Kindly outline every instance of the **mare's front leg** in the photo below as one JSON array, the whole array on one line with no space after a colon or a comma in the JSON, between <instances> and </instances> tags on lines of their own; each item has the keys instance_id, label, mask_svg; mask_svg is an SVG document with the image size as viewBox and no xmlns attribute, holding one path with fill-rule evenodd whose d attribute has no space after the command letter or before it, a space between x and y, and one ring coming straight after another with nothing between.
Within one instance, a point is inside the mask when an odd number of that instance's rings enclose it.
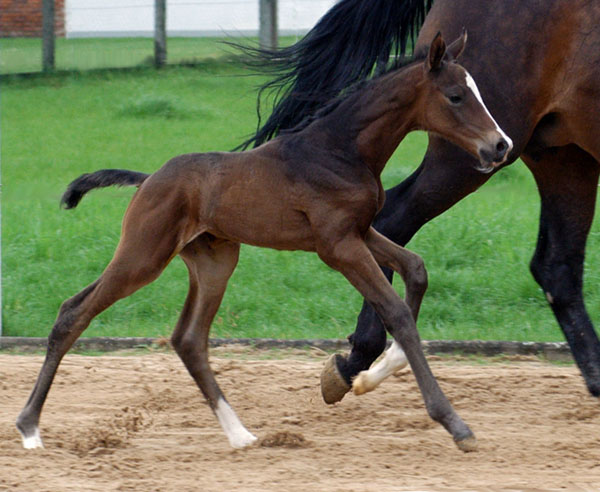
<instances>
[{"instance_id":1,"label":"mare's front leg","mask_svg":"<svg viewBox=\"0 0 600 492\"><path fill-rule=\"evenodd\" d=\"M585 307L583 293L583 278L586 241L594 215L599 171L598 162L578 147L572 146L547 149L534 159L525 155L523 159L534 174L541 197L541 214L537 246L530 266L534 278L542 288L563 332L592 396L600 397L600 342Z\"/></svg>"},{"instance_id":2,"label":"mare's front leg","mask_svg":"<svg viewBox=\"0 0 600 492\"><path fill-rule=\"evenodd\" d=\"M188 268L190 287L184 307L172 337L173 346L205 397L233 448L242 448L256 442L256 437L247 431L225 398L215 379L209 364L208 355L209 332L211 324L221 302L229 279L237 264L240 245L237 243L211 238L203 234L185 247L180 254Z\"/></svg>"},{"instance_id":3,"label":"mare's front leg","mask_svg":"<svg viewBox=\"0 0 600 492\"><path fill-rule=\"evenodd\" d=\"M423 225L475 190L489 179L492 174L485 174L475 171L473 164L473 159L469 154L438 137L430 136L430 143L423 162L413 174L398 186L386 191L386 199L384 207L375 219L373 226L383 235L399 245L405 245ZM346 357L339 354L329 360L322 374L322 379L327 379L328 393L323 395L326 402L331 403L339 401L351 387L353 379L362 371L367 370L383 351L386 344L386 335L385 330L378 316L369 304L365 302L358 317L356 329L349 337L351 348L350 354ZM391 283L393 270L385 268L384 273Z\"/></svg>"},{"instance_id":4,"label":"mare's front leg","mask_svg":"<svg viewBox=\"0 0 600 492\"><path fill-rule=\"evenodd\" d=\"M364 241L357 237L350 236L334 244L323 240L317 251L325 263L342 273L363 296L379 315L385 327L406 354L424 399L427 410L432 419L442 424L453 437L458 447L464 451L470 451L476 449L476 441L472 432L454 410L439 386L430 369L422 350L420 338L409 306L396 292L387 280ZM329 233L326 237L336 237Z\"/></svg>"}]
</instances>

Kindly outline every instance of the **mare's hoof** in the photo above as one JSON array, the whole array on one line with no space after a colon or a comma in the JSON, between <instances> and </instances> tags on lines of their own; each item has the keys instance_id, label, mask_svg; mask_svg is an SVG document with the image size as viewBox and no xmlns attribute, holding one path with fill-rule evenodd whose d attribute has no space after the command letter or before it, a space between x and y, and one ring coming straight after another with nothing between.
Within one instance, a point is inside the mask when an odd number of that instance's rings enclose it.
<instances>
[{"instance_id":1,"label":"mare's hoof","mask_svg":"<svg viewBox=\"0 0 600 492\"><path fill-rule=\"evenodd\" d=\"M324 367L321 374L321 390L324 401L328 404L332 404L341 401L345 394L352 388L345 380L338 369L338 360L344 358L339 354L334 354L329 358Z\"/></svg>"},{"instance_id":2,"label":"mare's hoof","mask_svg":"<svg viewBox=\"0 0 600 492\"><path fill-rule=\"evenodd\" d=\"M477 451L477 441L474 435L472 435L460 440L455 440L456 445L461 451L466 452L472 452Z\"/></svg>"}]
</instances>

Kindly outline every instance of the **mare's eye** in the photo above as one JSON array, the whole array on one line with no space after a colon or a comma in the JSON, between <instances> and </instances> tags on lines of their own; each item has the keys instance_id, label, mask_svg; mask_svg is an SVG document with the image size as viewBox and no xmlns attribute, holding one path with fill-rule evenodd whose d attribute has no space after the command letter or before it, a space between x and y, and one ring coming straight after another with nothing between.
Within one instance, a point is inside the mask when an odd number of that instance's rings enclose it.
<instances>
[{"instance_id":1,"label":"mare's eye","mask_svg":"<svg viewBox=\"0 0 600 492\"><path fill-rule=\"evenodd\" d=\"M463 100L463 98L459 95L451 95L453 96L448 96L448 100L449 100L451 104L457 105L461 103Z\"/></svg>"}]
</instances>

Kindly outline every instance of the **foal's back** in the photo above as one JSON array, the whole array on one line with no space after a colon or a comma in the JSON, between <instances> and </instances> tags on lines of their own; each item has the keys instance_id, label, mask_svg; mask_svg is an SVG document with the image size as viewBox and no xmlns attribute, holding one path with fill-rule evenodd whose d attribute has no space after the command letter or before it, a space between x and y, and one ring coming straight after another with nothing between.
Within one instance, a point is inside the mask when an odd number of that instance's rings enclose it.
<instances>
[{"instance_id":1,"label":"foal's back","mask_svg":"<svg viewBox=\"0 0 600 492\"><path fill-rule=\"evenodd\" d=\"M172 159L145 181L132 201L126 217L135 216L138 221L139 216L160 206L169 207L174 210L173 221L184 221L182 242L205 232L217 237L240 243L277 249L315 251L315 241L312 222L320 220L336 220L332 215L339 204L346 206L353 201L357 203L352 213L370 213L363 203L377 187L372 185L357 191L355 181L344 180L344 173L334 173L336 158L322 154L317 145L310 154L299 149L310 139L310 129L298 136L282 136L253 150L237 153L196 153L180 155Z\"/></svg>"}]
</instances>

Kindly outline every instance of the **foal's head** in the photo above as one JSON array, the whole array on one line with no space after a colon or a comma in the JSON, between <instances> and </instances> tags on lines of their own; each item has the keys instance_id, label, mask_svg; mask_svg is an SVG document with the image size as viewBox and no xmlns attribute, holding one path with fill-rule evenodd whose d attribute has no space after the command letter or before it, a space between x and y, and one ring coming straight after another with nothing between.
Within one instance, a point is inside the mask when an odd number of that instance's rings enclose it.
<instances>
[{"instance_id":1,"label":"foal's head","mask_svg":"<svg viewBox=\"0 0 600 492\"><path fill-rule=\"evenodd\" d=\"M435 133L463 148L479 158L478 170L485 173L490 172L505 161L513 145L511 139L502 131L485 106L474 80L464 68L455 61L464 49L467 37L465 31L463 35L447 47L439 32L433 41L423 67L424 73L424 82L421 101L423 125L427 130Z\"/></svg>"}]
</instances>

